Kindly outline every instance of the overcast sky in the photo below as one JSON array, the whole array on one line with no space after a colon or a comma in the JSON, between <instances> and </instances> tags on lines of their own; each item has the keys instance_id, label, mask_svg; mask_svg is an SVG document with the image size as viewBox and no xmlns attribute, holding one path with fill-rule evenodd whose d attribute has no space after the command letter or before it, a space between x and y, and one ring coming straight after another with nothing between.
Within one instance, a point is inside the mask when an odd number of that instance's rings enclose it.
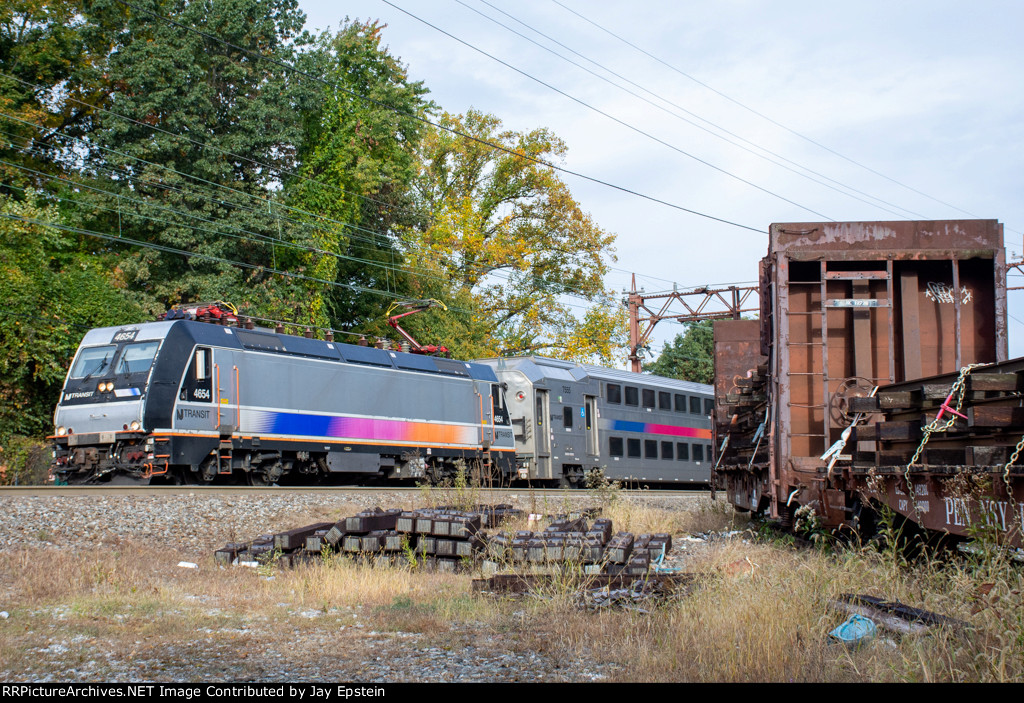
<instances>
[{"instance_id":1,"label":"overcast sky","mask_svg":"<svg viewBox=\"0 0 1024 703\"><path fill-rule=\"evenodd\" d=\"M755 282L770 223L795 221L992 218L1004 223L1008 254L1018 260L1022 252L1024 171L1024 41L1024 2L808 2L721 0L702 2L539 0L390 0L299 0L312 29L337 28L346 17L383 22L385 43L444 110L459 114L471 107L497 115L511 129L550 128L568 144L564 167L667 202L757 230L721 223L571 176L563 176L579 202L602 227L617 234L617 261L607 283L620 292L629 288L631 272L647 292L716 283ZM1024 295L1010 295L1010 354L1024 356ZM537 79L529 78L400 11L397 6ZM682 329L663 322L656 328L654 352ZM606 82L492 21L488 16L611 81ZM614 83L642 96L647 102L615 87ZM608 114L628 127L572 99Z\"/></svg>"}]
</instances>

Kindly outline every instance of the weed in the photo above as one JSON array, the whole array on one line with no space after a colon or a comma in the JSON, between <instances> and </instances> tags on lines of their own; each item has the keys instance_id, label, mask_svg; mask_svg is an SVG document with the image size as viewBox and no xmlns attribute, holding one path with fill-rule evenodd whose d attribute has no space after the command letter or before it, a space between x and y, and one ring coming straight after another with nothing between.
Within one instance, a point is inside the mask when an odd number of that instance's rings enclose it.
<instances>
[{"instance_id":1,"label":"weed","mask_svg":"<svg viewBox=\"0 0 1024 703\"><path fill-rule=\"evenodd\" d=\"M605 474L604 469L595 468L588 472L585 477L585 487L596 495L602 506L607 508L619 501L622 494L622 482L610 480Z\"/></svg>"},{"instance_id":2,"label":"weed","mask_svg":"<svg viewBox=\"0 0 1024 703\"><path fill-rule=\"evenodd\" d=\"M261 576L265 577L269 577L275 574L281 558L284 552L279 548L275 548L274 550L262 556L258 559L257 573Z\"/></svg>"},{"instance_id":3,"label":"weed","mask_svg":"<svg viewBox=\"0 0 1024 703\"><path fill-rule=\"evenodd\" d=\"M401 545L402 547L402 553L406 562L411 569L416 569L419 564L417 558L416 552L407 536L403 536Z\"/></svg>"}]
</instances>

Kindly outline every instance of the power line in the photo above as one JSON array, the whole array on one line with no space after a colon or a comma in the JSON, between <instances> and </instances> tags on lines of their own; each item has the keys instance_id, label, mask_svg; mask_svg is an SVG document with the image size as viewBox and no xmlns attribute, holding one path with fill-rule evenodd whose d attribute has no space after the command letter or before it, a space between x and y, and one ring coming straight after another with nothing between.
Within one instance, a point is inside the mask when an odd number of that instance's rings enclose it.
<instances>
[{"instance_id":1,"label":"power line","mask_svg":"<svg viewBox=\"0 0 1024 703\"><path fill-rule=\"evenodd\" d=\"M141 247L208 261L236 266L269 274L349 289L358 292L368 293L405 301L411 301L415 299L370 288L337 282L285 271L274 268L195 252L133 239L128 237L111 235L87 229L22 217L8 213L0 212L0 217L7 219L100 239L107 241ZM469 314L470 311L449 307L454 311Z\"/></svg>"},{"instance_id":2,"label":"power line","mask_svg":"<svg viewBox=\"0 0 1024 703\"><path fill-rule=\"evenodd\" d=\"M485 0L480 2L575 55L680 111L742 142L807 172L805 173L785 165L732 140L715 131L682 116L622 86L543 45L479 10L470 6L463 0L454 0L459 4L568 63L672 116L736 147L744 150L768 162L785 169L797 175L859 201L900 217L904 215L888 208L896 208L921 219L926 216L864 192L796 162L739 135L707 119L656 93L562 43ZM806 174L808 172L835 185L831 185ZM871 202L852 194L857 193L878 202Z\"/></svg>"},{"instance_id":3,"label":"power line","mask_svg":"<svg viewBox=\"0 0 1024 703\"><path fill-rule=\"evenodd\" d=\"M636 133L689 158L758 190L827 220L834 221L826 215L772 191L729 171L711 163L604 111L536 77L452 34L387 0L380 1L471 49L485 56L590 110L599 114Z\"/></svg>"},{"instance_id":4,"label":"power line","mask_svg":"<svg viewBox=\"0 0 1024 703\"><path fill-rule=\"evenodd\" d=\"M558 0L550 0L572 14L666 67L749 112L788 132L842 159L886 180L938 203L973 217L977 218L977 215L920 191L842 154L786 126L705 83L633 43L569 7Z\"/></svg>"},{"instance_id":5,"label":"power line","mask_svg":"<svg viewBox=\"0 0 1024 703\"><path fill-rule=\"evenodd\" d=\"M700 217L732 226L764 234L764 229L745 225L698 211L581 173L533 156L485 140L435 122L417 114L405 111L378 100L352 91L301 70L284 61L252 51L221 38L177 22L170 18L150 10L135 5L124 0L114 0L120 4L157 18L179 28L220 43L253 58L263 60L284 68L306 78L323 84L349 95L369 102L383 108L419 121L460 137L566 174L684 212Z\"/></svg>"},{"instance_id":6,"label":"power line","mask_svg":"<svg viewBox=\"0 0 1024 703\"><path fill-rule=\"evenodd\" d=\"M198 227L192 227L197 230L253 242L255 238L268 243L320 254L331 256L340 260L347 260L378 267L393 272L399 271L444 282L448 280L430 273L426 270L418 267L390 264L346 255L289 241L284 239L247 230L228 222L228 226L252 236L246 237L221 231ZM0 163L52 181L58 181L115 197L120 201L136 202L144 206L162 210L210 224L217 224L216 221L201 217L192 213L163 206L89 185L81 182L45 173L9 162L0 159ZM161 183L145 180L133 175L126 170L103 167L94 167L113 174L123 174L130 181L168 189L216 203L225 202L201 192L192 193ZM557 282L549 281L541 277L530 275L529 279L543 284L556 285L560 288L560 295L571 297L593 303L591 299ZM281 219L302 228L313 227L310 223L295 220L270 212L271 216L276 219ZM495 270L486 272L499 280L511 281L512 273ZM135 212L137 217L164 224L177 224ZM184 177L191 177L166 166L141 160L157 168L164 168ZM111 213L121 214L122 210L91 204L89 205ZM587 310L588 306L565 302L565 306ZM222 186L232 192L263 200L255 196ZM352 239L370 242L374 241L367 237L351 236ZM60 201L79 203L77 199L58 198ZM252 212L257 212L256 208L242 208ZM26 137L16 136L16 138L37 141ZM58 135L70 139L78 140L78 138ZM347 224L327 219L344 226ZM473 267L483 272L484 267ZM196 178L212 185L216 184ZM346 225L362 230L354 225ZM21 190L15 186L7 186ZM0 129L1 133L9 134ZM0 116L6 116L0 111Z\"/></svg>"}]
</instances>

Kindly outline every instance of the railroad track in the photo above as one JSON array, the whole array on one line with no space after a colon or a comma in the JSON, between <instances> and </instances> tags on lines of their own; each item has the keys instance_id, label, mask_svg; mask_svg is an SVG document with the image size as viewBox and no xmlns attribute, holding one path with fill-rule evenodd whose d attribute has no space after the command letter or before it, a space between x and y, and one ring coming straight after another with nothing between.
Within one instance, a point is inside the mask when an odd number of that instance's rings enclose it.
<instances>
[{"instance_id":1,"label":"railroad track","mask_svg":"<svg viewBox=\"0 0 1024 703\"><path fill-rule=\"evenodd\" d=\"M192 495L198 496L249 495L259 494L272 495L303 494L388 493L414 493L426 490L418 487L366 486L298 486L276 487L223 486L5 486L0 488L0 497L107 496L119 495L150 496ZM514 488L487 488L473 489L474 492L491 495L531 495L556 497L585 496L588 492L578 489L518 487ZM623 495L690 496L709 494L707 489L668 489L664 490L622 489ZM449 489L434 488L438 495Z\"/></svg>"}]
</instances>

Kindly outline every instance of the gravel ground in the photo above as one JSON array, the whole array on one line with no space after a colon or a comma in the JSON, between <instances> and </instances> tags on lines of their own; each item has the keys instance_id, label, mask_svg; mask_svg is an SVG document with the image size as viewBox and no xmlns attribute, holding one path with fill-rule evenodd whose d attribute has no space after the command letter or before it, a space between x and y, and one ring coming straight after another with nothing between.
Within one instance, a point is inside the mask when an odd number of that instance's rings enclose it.
<instances>
[{"instance_id":1,"label":"gravel ground","mask_svg":"<svg viewBox=\"0 0 1024 703\"><path fill-rule=\"evenodd\" d=\"M414 632L375 631L372 614L358 609L300 610L281 602L280 610L299 624L283 646L278 614L235 613L245 621L235 632L199 632L179 642L150 644L142 638L128 657L114 654L123 643L105 642L103 634L89 637L61 629L69 611L59 604L31 613L31 625L26 627L24 611L0 620L0 633L22 621L19 641L37 643L32 666L15 670L0 662L0 681L553 681L586 682L606 680L617 674L616 665L569 660L566 653L541 647L525 652L516 632L497 633L482 624L456 623L441 637ZM212 551L226 542L340 517L374 506L411 508L423 506L422 496L414 492L320 493L237 496L232 495L0 497L0 552L67 550L79 553L132 542L167 549L169 582L173 582L177 559L207 564ZM698 497L645 497L633 500L672 510L693 509ZM487 502L510 502L530 511L539 509L535 496L504 496ZM17 609L4 604L15 599L8 588L0 588L0 611ZM575 508L596 504L591 496L572 501ZM564 498L551 503L552 513L568 506ZM686 553L681 546L672 551L677 566ZM200 592L185 598L205 600Z\"/></svg>"}]
</instances>

